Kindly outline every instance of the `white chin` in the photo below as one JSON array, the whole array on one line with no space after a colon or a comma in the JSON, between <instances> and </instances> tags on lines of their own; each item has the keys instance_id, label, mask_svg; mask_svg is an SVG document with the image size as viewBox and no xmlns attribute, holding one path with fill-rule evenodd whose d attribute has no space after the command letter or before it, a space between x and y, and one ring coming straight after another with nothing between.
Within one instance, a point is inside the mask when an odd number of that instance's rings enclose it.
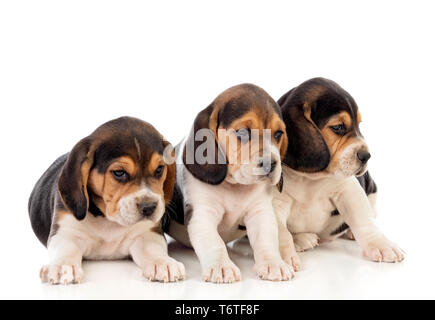
<instances>
[{"instance_id":1,"label":"white chin","mask_svg":"<svg viewBox=\"0 0 435 320\"><path fill-rule=\"evenodd\" d=\"M123 226L129 226L134 224L140 221L141 219L136 216L136 217L131 216L133 215L129 215L126 217L119 214L114 217L107 218L110 220L119 224Z\"/></svg>"},{"instance_id":2,"label":"white chin","mask_svg":"<svg viewBox=\"0 0 435 320\"><path fill-rule=\"evenodd\" d=\"M247 176L240 173L242 172L238 171L237 170L236 174L232 177L235 183L244 185L248 185L256 183L258 181L258 177L256 176L251 176L249 175Z\"/></svg>"}]
</instances>

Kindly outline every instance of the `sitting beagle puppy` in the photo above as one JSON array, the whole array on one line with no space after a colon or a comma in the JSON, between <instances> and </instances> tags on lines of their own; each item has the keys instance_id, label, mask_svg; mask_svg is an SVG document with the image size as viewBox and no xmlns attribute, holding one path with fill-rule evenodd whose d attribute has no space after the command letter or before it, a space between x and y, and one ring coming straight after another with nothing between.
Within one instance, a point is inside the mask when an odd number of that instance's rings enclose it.
<instances>
[{"instance_id":1,"label":"sitting beagle puppy","mask_svg":"<svg viewBox=\"0 0 435 320\"><path fill-rule=\"evenodd\" d=\"M376 214L375 206L377 187L367 171L367 163L371 156L359 128L361 116L356 103L349 94L333 81L321 78L315 78L305 82L291 90L278 100L286 127L289 144L283 163L284 187L282 193L275 192L273 204L278 221L281 253L284 260L289 261L296 256L295 251L302 251L316 246L320 240L332 240L347 233L351 236L350 227L355 238L362 248L365 256L374 261L396 262L404 259L404 253L399 247L386 238L373 221Z\"/></svg>"},{"instance_id":2,"label":"sitting beagle puppy","mask_svg":"<svg viewBox=\"0 0 435 320\"><path fill-rule=\"evenodd\" d=\"M170 145L153 126L141 120L128 117L123 117L105 123L75 145L71 152L58 158L39 179L29 199L29 211L32 228L40 241L48 248L49 264L41 268L40 276L43 282L67 284L80 282L83 273L81 266L82 259L122 259L130 256L143 271L144 275L147 279L167 282L183 279L185 275L184 266L168 256L166 241L160 226L160 221L165 209L165 204L169 202L172 196L176 173L175 164L167 165L164 160L164 150Z\"/></svg>"},{"instance_id":3,"label":"sitting beagle puppy","mask_svg":"<svg viewBox=\"0 0 435 320\"><path fill-rule=\"evenodd\" d=\"M292 279L294 273L292 266L285 263L280 256L277 225L272 205L272 189L276 189L281 177L281 160L287 147L287 140L284 123L278 105L263 89L251 84L243 84L228 89L222 93L206 108L197 115L189 136L176 147L177 166L177 184L174 197L167 209L168 214L171 219L167 229L170 235L184 244L193 247L200 261L203 280L218 283L229 283L241 280L240 269L230 260L225 243L244 237L247 233L253 249L257 274L263 279L280 281Z\"/></svg>"}]
</instances>

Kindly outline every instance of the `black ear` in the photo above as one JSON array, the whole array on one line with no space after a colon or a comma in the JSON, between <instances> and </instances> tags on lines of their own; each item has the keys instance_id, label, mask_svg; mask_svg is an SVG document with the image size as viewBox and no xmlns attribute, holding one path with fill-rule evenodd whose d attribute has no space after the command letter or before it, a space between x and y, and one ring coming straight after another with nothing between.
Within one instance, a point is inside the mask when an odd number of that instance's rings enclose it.
<instances>
[{"instance_id":1,"label":"black ear","mask_svg":"<svg viewBox=\"0 0 435 320\"><path fill-rule=\"evenodd\" d=\"M330 153L321 133L316 124L311 120L312 102L304 101L303 95L298 93L297 88L290 91L277 101L280 104L286 128L288 139L288 147L283 162L287 165L296 170L306 172L318 172L324 170L329 165L330 159Z\"/></svg>"},{"instance_id":2,"label":"black ear","mask_svg":"<svg viewBox=\"0 0 435 320\"><path fill-rule=\"evenodd\" d=\"M89 204L89 198L87 188L87 182L90 170L93 163L93 155L91 151L91 142L89 138L85 138L76 144L70 153L60 175L58 183L58 189L62 200L64 204L74 215L79 220L84 219L88 210Z\"/></svg>"},{"instance_id":3,"label":"black ear","mask_svg":"<svg viewBox=\"0 0 435 320\"><path fill-rule=\"evenodd\" d=\"M191 174L196 178L206 183L214 185L218 185L225 179L227 172L227 167L225 155L222 152L217 143L218 112L212 103L210 106L200 112L195 119L193 127L187 140L183 152L183 163ZM208 129L209 137L200 137L205 139L203 140L196 141L195 138L200 129ZM204 159L198 159L197 151L201 153L198 155L207 160L204 162L200 160ZM208 154L209 151L213 152L215 154ZM201 146L201 150L197 148Z\"/></svg>"}]
</instances>

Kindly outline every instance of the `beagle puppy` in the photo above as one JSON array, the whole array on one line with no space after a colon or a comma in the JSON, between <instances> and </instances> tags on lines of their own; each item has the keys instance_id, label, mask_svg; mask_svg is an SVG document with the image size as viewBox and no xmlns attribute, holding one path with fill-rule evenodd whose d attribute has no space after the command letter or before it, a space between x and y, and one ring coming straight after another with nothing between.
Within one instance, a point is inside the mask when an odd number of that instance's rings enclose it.
<instances>
[{"instance_id":1,"label":"beagle puppy","mask_svg":"<svg viewBox=\"0 0 435 320\"><path fill-rule=\"evenodd\" d=\"M176 147L177 181L174 197L167 209L170 221L166 228L171 236L186 245L193 247L201 263L203 280L216 283L229 283L241 280L240 269L231 261L225 244L248 235L254 254L256 271L260 278L270 280L290 280L293 276L293 268L282 260L279 250L277 225L272 205L272 190L280 187L281 169L281 160L287 147L287 140L284 123L278 105L263 89L251 84L242 84L228 89L222 93L206 108L197 115L189 136Z\"/></svg>"},{"instance_id":2,"label":"beagle puppy","mask_svg":"<svg viewBox=\"0 0 435 320\"><path fill-rule=\"evenodd\" d=\"M353 97L333 81L321 78L315 78L305 82L291 90L278 100L286 127L289 144L283 163L284 187L282 193L275 192L273 203L278 222L281 255L287 263L296 255L296 251L303 251L314 247L321 241L332 240L347 233L350 237L354 237L362 248L364 256L374 261L397 262L404 259L404 253L397 245L388 240L374 223L377 188L367 170L367 163L371 156L359 128L361 116Z\"/></svg>"},{"instance_id":3,"label":"beagle puppy","mask_svg":"<svg viewBox=\"0 0 435 320\"><path fill-rule=\"evenodd\" d=\"M82 279L83 272L81 267L82 259L120 259L131 257L143 271L144 276L150 280L165 281L176 281L184 278L185 274L184 266L168 256L166 242L160 224L165 207L172 197L176 171L175 164L167 165L162 154L171 146L153 126L141 120L128 117L123 117L105 123L75 145L71 152L58 158L41 177L34 188L29 200L29 211L32 228L40 241L48 248L49 264L42 267L40 274L42 281L52 284L62 284L77 283Z\"/></svg>"}]
</instances>

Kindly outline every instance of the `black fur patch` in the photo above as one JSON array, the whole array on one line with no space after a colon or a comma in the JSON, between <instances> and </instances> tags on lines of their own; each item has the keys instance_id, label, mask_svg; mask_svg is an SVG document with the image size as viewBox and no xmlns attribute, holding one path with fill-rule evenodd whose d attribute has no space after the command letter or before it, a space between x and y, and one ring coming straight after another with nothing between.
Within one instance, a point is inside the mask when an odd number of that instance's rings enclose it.
<instances>
[{"instance_id":1,"label":"black fur patch","mask_svg":"<svg viewBox=\"0 0 435 320\"><path fill-rule=\"evenodd\" d=\"M161 223L162 229L166 232L168 232L171 221L175 221L183 225L185 224L185 221L183 205L183 198L182 193L178 184L175 184L173 195L171 200L166 207L165 212L162 218Z\"/></svg>"},{"instance_id":2,"label":"black fur patch","mask_svg":"<svg viewBox=\"0 0 435 320\"><path fill-rule=\"evenodd\" d=\"M357 178L360 184L365 191L367 195L369 195L377 192L377 186L374 181L370 175L368 171L365 174Z\"/></svg>"},{"instance_id":3,"label":"black fur patch","mask_svg":"<svg viewBox=\"0 0 435 320\"><path fill-rule=\"evenodd\" d=\"M215 141L214 143L214 163L209 163L201 164L197 163L195 155L197 149L204 141L197 141L195 138L197 131L203 129L208 129L215 130L218 128L210 128L210 118L214 110L214 105L212 104L200 112L197 116L194 122L193 128L182 151L183 162L188 171L196 178L199 180L209 184L216 185L220 184L225 178L227 173L227 166L225 157ZM207 148L204 153L204 157L207 157ZM192 150L188 150L188 146L193 146ZM188 154L192 155L193 159L189 159ZM188 162L193 161L193 164Z\"/></svg>"},{"instance_id":4,"label":"black fur patch","mask_svg":"<svg viewBox=\"0 0 435 320\"><path fill-rule=\"evenodd\" d=\"M348 229L350 227L345 223L342 224L335 230L330 234L331 236L340 234Z\"/></svg>"},{"instance_id":5,"label":"black fur patch","mask_svg":"<svg viewBox=\"0 0 435 320\"><path fill-rule=\"evenodd\" d=\"M91 198L89 201L89 206L88 210L92 215L96 217L100 216L105 217L105 215L103 213L94 202Z\"/></svg>"},{"instance_id":6,"label":"black fur patch","mask_svg":"<svg viewBox=\"0 0 435 320\"><path fill-rule=\"evenodd\" d=\"M54 216L55 210L64 209L63 205L60 201L60 197L57 188L57 181L60 173L67 159L68 154L65 154L57 159L47 170L41 177L36 184L30 196L28 204L29 215L31 222L32 228L37 237L44 246L46 247L52 225L55 225Z\"/></svg>"},{"instance_id":7,"label":"black fur patch","mask_svg":"<svg viewBox=\"0 0 435 320\"><path fill-rule=\"evenodd\" d=\"M331 216L335 216L339 215L339 212L336 208L335 210L331 212Z\"/></svg>"}]
</instances>

